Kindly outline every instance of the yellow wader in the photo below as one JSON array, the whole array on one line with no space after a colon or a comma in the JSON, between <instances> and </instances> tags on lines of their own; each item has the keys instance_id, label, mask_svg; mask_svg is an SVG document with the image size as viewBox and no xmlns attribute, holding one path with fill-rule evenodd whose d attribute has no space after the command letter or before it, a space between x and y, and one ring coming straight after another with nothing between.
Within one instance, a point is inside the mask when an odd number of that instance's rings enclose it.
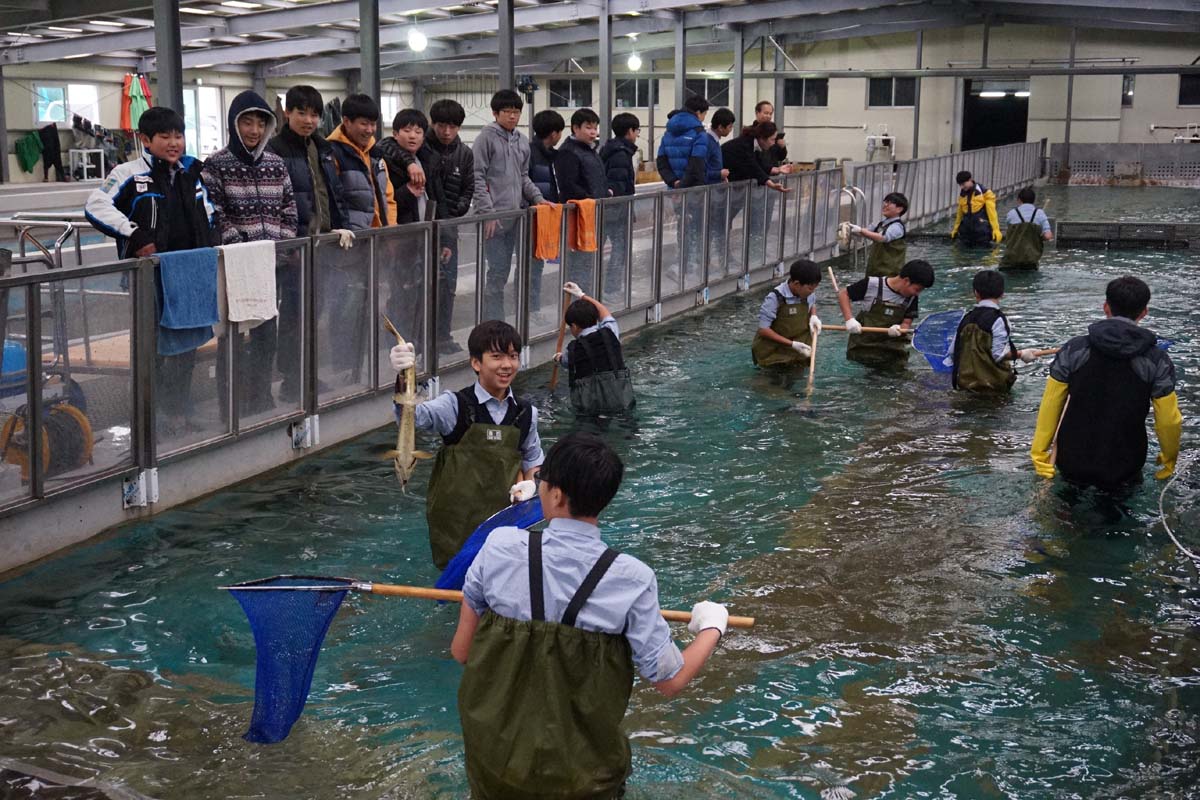
<instances>
[{"instance_id":1,"label":"yellow wader","mask_svg":"<svg viewBox=\"0 0 1200 800\"><path fill-rule=\"evenodd\" d=\"M792 341L800 341L811 345L811 332L808 325L812 310L806 300L792 304L788 304L784 295L777 289L772 289L779 302L775 318L770 326L771 330ZM793 348L768 339L756 332L752 345L752 357L755 364L761 367L793 366L800 367L807 366L809 359L802 356Z\"/></svg>"}]
</instances>

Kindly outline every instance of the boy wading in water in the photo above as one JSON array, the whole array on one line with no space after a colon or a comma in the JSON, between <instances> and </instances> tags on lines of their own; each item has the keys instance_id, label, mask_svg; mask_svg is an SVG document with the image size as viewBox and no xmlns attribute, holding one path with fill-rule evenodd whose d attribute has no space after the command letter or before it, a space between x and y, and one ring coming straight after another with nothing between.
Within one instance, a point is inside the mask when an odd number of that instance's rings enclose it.
<instances>
[{"instance_id":1,"label":"boy wading in water","mask_svg":"<svg viewBox=\"0 0 1200 800\"><path fill-rule=\"evenodd\" d=\"M1005 246L1001 261L1001 268L1036 269L1043 253L1045 243L1054 239L1049 221L1044 211L1034 205L1036 197L1034 190L1028 186L1018 192L1019 205L1009 211L1006 217L1007 232L1004 240Z\"/></svg>"},{"instance_id":2,"label":"boy wading in water","mask_svg":"<svg viewBox=\"0 0 1200 800\"><path fill-rule=\"evenodd\" d=\"M666 696L673 696L697 675L718 644L729 618L724 606L706 601L695 604L689 628L697 637L680 653L661 614L654 571L637 559L605 547L596 520L619 489L624 465L603 440L589 433L568 434L552 448L542 468L538 492L548 527L541 533L501 527L492 532L466 575L459 621L450 651L465 666L458 696L469 783L474 800L529 797L558 798L617 798L631 772L631 745L619 727L627 709L636 670Z\"/></svg>"},{"instance_id":3,"label":"boy wading in water","mask_svg":"<svg viewBox=\"0 0 1200 800\"><path fill-rule=\"evenodd\" d=\"M901 218L908 208L908 202L904 194L892 192L885 196L882 202L882 219L870 230L848 223L849 232L867 239L873 242L868 252L866 275L870 277L889 277L898 275L906 260L907 247L905 242L906 226Z\"/></svg>"},{"instance_id":4,"label":"boy wading in water","mask_svg":"<svg viewBox=\"0 0 1200 800\"><path fill-rule=\"evenodd\" d=\"M988 393L1007 393L1018 377L1011 363L1017 358L1028 364L1037 359L1033 349L1018 351L1012 343L1011 329L1007 318L998 303L1004 294L1005 283L1003 275L994 270L982 270L973 277L973 290L978 304L965 314L957 329L952 347L952 384L955 389Z\"/></svg>"},{"instance_id":5,"label":"boy wading in water","mask_svg":"<svg viewBox=\"0 0 1200 800\"><path fill-rule=\"evenodd\" d=\"M812 260L802 259L791 264L788 280L775 287L764 299L759 311L758 320L759 326L753 341L751 354L755 365L762 367L786 368L807 366L811 355L811 344L814 333L819 333L822 325L815 311L815 293L821 279L820 269Z\"/></svg>"}]
</instances>

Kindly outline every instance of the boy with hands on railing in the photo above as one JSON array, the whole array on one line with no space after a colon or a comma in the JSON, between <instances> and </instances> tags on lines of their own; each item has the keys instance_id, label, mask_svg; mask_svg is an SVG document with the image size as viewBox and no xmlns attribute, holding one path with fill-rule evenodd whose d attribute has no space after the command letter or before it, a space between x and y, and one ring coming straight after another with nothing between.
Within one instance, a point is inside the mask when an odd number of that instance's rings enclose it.
<instances>
[{"instance_id":1,"label":"boy with hands on railing","mask_svg":"<svg viewBox=\"0 0 1200 800\"><path fill-rule=\"evenodd\" d=\"M564 352L556 353L554 357L563 366L568 368L571 404L578 415L614 414L629 410L634 404L633 388L629 370L625 367L617 323L610 311L602 302L586 295L575 282L567 282L562 289L574 299L565 312L564 321L571 331L573 339Z\"/></svg>"}]
</instances>

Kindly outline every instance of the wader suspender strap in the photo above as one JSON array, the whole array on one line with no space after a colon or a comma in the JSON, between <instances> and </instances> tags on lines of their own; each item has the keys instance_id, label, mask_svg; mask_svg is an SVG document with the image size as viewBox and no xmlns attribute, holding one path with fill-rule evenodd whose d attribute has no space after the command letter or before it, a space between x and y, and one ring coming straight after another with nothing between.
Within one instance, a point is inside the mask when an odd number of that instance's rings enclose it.
<instances>
[{"instance_id":1,"label":"wader suspender strap","mask_svg":"<svg viewBox=\"0 0 1200 800\"><path fill-rule=\"evenodd\" d=\"M1018 359L1018 351L1012 340L1011 331L1007 317L1002 312L998 312L999 317L1004 323L1005 330L1008 338L1009 349L1013 360Z\"/></svg>"},{"instance_id":2,"label":"wader suspender strap","mask_svg":"<svg viewBox=\"0 0 1200 800\"><path fill-rule=\"evenodd\" d=\"M561 621L565 625L574 627L577 615L591 595L619 553L608 547L591 569L570 601Z\"/></svg>"},{"instance_id":3,"label":"wader suspender strap","mask_svg":"<svg viewBox=\"0 0 1200 800\"><path fill-rule=\"evenodd\" d=\"M529 575L531 610L531 618L536 621L545 621L542 563L542 532L529 532Z\"/></svg>"},{"instance_id":4,"label":"wader suspender strap","mask_svg":"<svg viewBox=\"0 0 1200 800\"><path fill-rule=\"evenodd\" d=\"M892 219L883 220L875 226L874 232L882 234L885 234L889 227L894 224L900 224L903 232L899 238L905 238L906 234L906 227L901 219L897 217Z\"/></svg>"},{"instance_id":5,"label":"wader suspender strap","mask_svg":"<svg viewBox=\"0 0 1200 800\"><path fill-rule=\"evenodd\" d=\"M1036 207L1033 215L1032 215L1030 220L1025 220L1018 207L1014 209L1016 214L1022 223L1027 223L1031 221L1036 215Z\"/></svg>"}]
</instances>

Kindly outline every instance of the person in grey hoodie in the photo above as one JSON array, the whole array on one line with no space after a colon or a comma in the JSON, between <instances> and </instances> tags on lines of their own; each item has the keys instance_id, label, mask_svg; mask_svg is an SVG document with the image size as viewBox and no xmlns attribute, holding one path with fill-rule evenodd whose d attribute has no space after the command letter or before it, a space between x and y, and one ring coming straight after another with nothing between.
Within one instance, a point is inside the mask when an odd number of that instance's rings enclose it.
<instances>
[{"instance_id":1,"label":"person in grey hoodie","mask_svg":"<svg viewBox=\"0 0 1200 800\"><path fill-rule=\"evenodd\" d=\"M522 98L511 88L497 91L490 102L495 121L481 130L473 145L475 178L475 210L480 214L519 209L545 202L540 192L529 177L530 146L526 137L517 130L523 106ZM490 220L483 225L486 268L483 313L484 319L504 319L504 291L512 269L512 258L518 239L519 225L516 220Z\"/></svg>"}]
</instances>

